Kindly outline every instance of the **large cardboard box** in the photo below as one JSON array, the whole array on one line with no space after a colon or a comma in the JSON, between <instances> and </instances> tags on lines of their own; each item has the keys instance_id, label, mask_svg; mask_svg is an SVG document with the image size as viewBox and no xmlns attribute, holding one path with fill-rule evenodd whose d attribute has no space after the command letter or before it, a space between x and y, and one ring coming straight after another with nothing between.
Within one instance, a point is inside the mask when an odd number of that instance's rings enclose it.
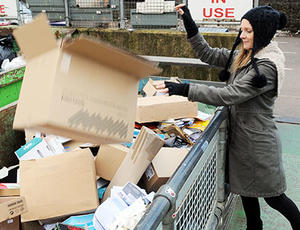
<instances>
[{"instance_id":1,"label":"large cardboard box","mask_svg":"<svg viewBox=\"0 0 300 230\"><path fill-rule=\"evenodd\" d=\"M183 160L186 156L188 154L189 150L185 148L174 148L164 147L160 149L160 150L154 158L151 163L146 170L141 179L142 184L141 186L145 188L148 193L152 191L157 192L161 185L165 184L167 181L173 174Z\"/></svg>"},{"instance_id":2,"label":"large cardboard box","mask_svg":"<svg viewBox=\"0 0 300 230\"><path fill-rule=\"evenodd\" d=\"M158 74L160 70L144 60L101 42L88 39L82 37L59 47L49 26L45 14L41 14L32 22L14 30L14 35L22 51L24 52L27 64L13 125L14 129L33 129L45 133L49 133L95 144L112 143L131 141L134 127L138 86L138 81L143 77L154 74Z\"/></svg>"},{"instance_id":3,"label":"large cardboard box","mask_svg":"<svg viewBox=\"0 0 300 230\"><path fill-rule=\"evenodd\" d=\"M136 121L137 123L157 122L167 120L171 118L175 119L179 118L192 117L196 117L198 110L198 102L190 102L186 97L178 96L150 96L146 97L138 98L137 104Z\"/></svg>"},{"instance_id":4,"label":"large cardboard box","mask_svg":"<svg viewBox=\"0 0 300 230\"><path fill-rule=\"evenodd\" d=\"M11 219L20 215L25 212L26 212L26 205L24 197L0 197L0 222L10 219Z\"/></svg>"},{"instance_id":5,"label":"large cardboard box","mask_svg":"<svg viewBox=\"0 0 300 230\"><path fill-rule=\"evenodd\" d=\"M47 219L61 216L74 214L97 209L99 202L96 185L96 178L94 158L89 149L83 149L77 151L69 152L40 159L25 161L20 161L20 194L25 197L27 205L28 211L22 215L22 222Z\"/></svg>"},{"instance_id":6,"label":"large cardboard box","mask_svg":"<svg viewBox=\"0 0 300 230\"><path fill-rule=\"evenodd\" d=\"M114 186L124 186L127 182L131 182L136 184L142 176L144 172L155 156L163 145L164 141L155 133L151 130L143 126L138 136L131 149L127 150L123 148L117 147L111 145L106 147L100 146L100 148L95 161L98 174L98 176L103 177L110 180L110 183L106 191L102 200L104 200L109 197L111 188ZM114 163L111 161L114 160Z\"/></svg>"}]
</instances>

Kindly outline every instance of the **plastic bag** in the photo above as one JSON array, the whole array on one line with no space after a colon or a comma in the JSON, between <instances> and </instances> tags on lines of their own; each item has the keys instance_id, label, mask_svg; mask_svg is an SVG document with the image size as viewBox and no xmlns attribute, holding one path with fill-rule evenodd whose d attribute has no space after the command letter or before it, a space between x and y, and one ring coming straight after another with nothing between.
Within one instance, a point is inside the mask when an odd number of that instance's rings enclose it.
<instances>
[{"instance_id":1,"label":"plastic bag","mask_svg":"<svg viewBox=\"0 0 300 230\"><path fill-rule=\"evenodd\" d=\"M2 71L6 71L17 68L23 66L27 65L26 64L26 62L23 56L20 56L15 58L10 61L8 60L10 59L4 59L1 66Z\"/></svg>"},{"instance_id":2,"label":"plastic bag","mask_svg":"<svg viewBox=\"0 0 300 230\"><path fill-rule=\"evenodd\" d=\"M9 36L1 38L0 39L0 65L1 67L2 63L5 59L9 59L9 62L17 56L14 50L14 39L12 35L9 35Z\"/></svg>"}]
</instances>

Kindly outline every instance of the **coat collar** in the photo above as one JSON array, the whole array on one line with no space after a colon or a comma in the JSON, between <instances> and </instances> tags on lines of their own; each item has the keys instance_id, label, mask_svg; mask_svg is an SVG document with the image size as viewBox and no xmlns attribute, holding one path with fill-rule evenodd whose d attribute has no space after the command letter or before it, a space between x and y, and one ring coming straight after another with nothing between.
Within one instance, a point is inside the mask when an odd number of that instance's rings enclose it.
<instances>
[{"instance_id":1,"label":"coat collar","mask_svg":"<svg viewBox=\"0 0 300 230\"><path fill-rule=\"evenodd\" d=\"M280 93L280 89L281 89L284 76L284 66L285 58L283 53L278 46L277 42L273 41L268 45L256 53L254 57L258 59L268 59L274 63L277 69L278 77L278 94Z\"/></svg>"}]
</instances>

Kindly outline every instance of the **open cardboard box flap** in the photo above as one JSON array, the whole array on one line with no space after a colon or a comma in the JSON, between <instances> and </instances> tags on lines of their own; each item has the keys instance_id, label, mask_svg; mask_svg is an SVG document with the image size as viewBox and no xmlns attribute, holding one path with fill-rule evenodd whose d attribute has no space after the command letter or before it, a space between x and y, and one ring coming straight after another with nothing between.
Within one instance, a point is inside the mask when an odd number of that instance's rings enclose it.
<instances>
[{"instance_id":1,"label":"open cardboard box flap","mask_svg":"<svg viewBox=\"0 0 300 230\"><path fill-rule=\"evenodd\" d=\"M108 66L115 67L121 71L125 72L140 79L151 74L158 74L162 71L142 57L135 56L123 50L114 47L104 42L88 39L81 35L80 38L73 40L70 44L66 44L63 48L64 50L82 55ZM14 30L14 35L26 58L30 59L53 49L58 48L55 37L52 32L50 26L47 21L47 17L45 13L41 13L36 17L34 21Z\"/></svg>"},{"instance_id":2,"label":"open cardboard box flap","mask_svg":"<svg viewBox=\"0 0 300 230\"><path fill-rule=\"evenodd\" d=\"M143 78L144 76L148 76L152 74L156 74L160 73L160 69L154 67L152 63L141 57L135 56L125 51L111 46L111 45L104 42L88 39L84 36L80 36L80 38L73 40L73 42L64 46L63 49L71 53L76 53L80 55L86 56L87 58L94 59L95 61L119 70L126 73L139 79Z\"/></svg>"},{"instance_id":3,"label":"open cardboard box flap","mask_svg":"<svg viewBox=\"0 0 300 230\"><path fill-rule=\"evenodd\" d=\"M20 48L25 55L26 59L31 59L42 54L46 52L57 48L55 37L51 30L51 28L47 21L47 16L43 13L37 16L33 22L25 25L21 27L17 28L13 31L14 36L16 39Z\"/></svg>"}]
</instances>

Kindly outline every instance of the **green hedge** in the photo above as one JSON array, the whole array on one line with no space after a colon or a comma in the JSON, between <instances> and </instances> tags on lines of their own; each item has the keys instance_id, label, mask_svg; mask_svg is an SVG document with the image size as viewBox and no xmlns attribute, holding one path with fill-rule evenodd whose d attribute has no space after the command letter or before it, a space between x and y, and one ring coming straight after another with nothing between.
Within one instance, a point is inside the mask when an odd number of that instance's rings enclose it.
<instances>
[{"instance_id":1,"label":"green hedge","mask_svg":"<svg viewBox=\"0 0 300 230\"><path fill-rule=\"evenodd\" d=\"M186 39L186 33L176 31L144 30L127 31L125 30L97 29L81 28L83 29L78 29L78 34L84 34L109 43L115 46L139 55L163 56L178 57L184 57L195 58L193 51ZM218 74L219 70L211 67L194 67L172 66L161 66L163 70L160 76L177 76L183 78L218 81ZM205 33L204 36L208 42L213 47L222 47L231 48L233 41L236 36L236 33ZM62 37L69 31L65 29L59 29L53 28L54 32L58 37Z\"/></svg>"}]
</instances>

